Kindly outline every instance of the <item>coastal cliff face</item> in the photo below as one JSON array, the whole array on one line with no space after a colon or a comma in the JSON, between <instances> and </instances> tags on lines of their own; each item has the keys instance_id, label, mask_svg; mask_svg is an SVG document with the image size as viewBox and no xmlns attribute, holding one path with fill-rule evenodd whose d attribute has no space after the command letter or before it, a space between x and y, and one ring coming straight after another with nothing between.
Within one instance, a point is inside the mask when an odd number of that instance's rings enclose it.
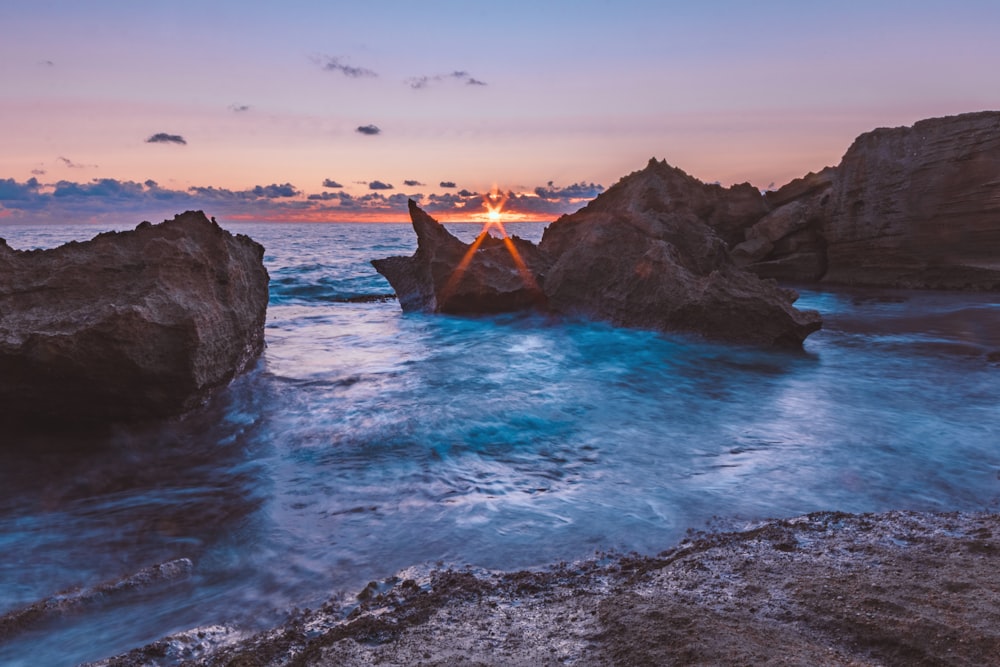
<instances>
[{"instance_id":1,"label":"coastal cliff face","mask_svg":"<svg viewBox=\"0 0 1000 667\"><path fill-rule=\"evenodd\" d=\"M246 369L264 349L263 329L268 297L268 276L262 262L264 248L244 235L233 236L198 212L187 212L161 224L141 223L134 231L102 234L84 243L73 242L50 250L16 251L0 240L0 378L1 421L49 424L100 423L158 418L179 413L200 402L208 392Z\"/></svg>"},{"instance_id":2,"label":"coastal cliff face","mask_svg":"<svg viewBox=\"0 0 1000 667\"><path fill-rule=\"evenodd\" d=\"M795 281L821 280L830 283L918 288L1000 289L1000 160L1000 112L989 111L921 121L910 127L874 130L857 137L838 166L801 178L765 196L771 212L744 230L745 241L733 247L734 259L759 275Z\"/></svg>"}]
</instances>

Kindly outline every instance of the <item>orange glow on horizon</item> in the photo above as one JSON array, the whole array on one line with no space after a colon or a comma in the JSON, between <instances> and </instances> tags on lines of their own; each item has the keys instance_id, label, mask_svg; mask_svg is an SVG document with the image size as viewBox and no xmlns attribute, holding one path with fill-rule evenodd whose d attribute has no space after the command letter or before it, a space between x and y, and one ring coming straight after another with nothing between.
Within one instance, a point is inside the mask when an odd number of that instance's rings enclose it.
<instances>
[{"instance_id":1,"label":"orange glow on horizon","mask_svg":"<svg viewBox=\"0 0 1000 667\"><path fill-rule=\"evenodd\" d=\"M508 199L508 195L501 193L495 185L489 194L483 195L483 205L487 209L486 219L480 232L473 243L469 247L451 275L441 293L441 301L445 303L457 287L474 257L492 228L497 230L527 289L534 292L541 291L531 271L527 266L503 225L503 207Z\"/></svg>"}]
</instances>

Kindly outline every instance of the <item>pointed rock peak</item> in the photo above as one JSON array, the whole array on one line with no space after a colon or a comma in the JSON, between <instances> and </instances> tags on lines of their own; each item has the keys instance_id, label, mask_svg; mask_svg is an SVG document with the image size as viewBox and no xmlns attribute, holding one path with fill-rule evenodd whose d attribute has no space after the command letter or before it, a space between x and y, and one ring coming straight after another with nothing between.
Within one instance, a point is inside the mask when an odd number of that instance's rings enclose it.
<instances>
[{"instance_id":1,"label":"pointed rock peak","mask_svg":"<svg viewBox=\"0 0 1000 667\"><path fill-rule=\"evenodd\" d=\"M453 235L441 224L435 219L420 208L414 200L408 200L409 213L413 227L418 237L418 247L425 244L436 245L444 244L448 246L465 247L469 246Z\"/></svg>"}]
</instances>

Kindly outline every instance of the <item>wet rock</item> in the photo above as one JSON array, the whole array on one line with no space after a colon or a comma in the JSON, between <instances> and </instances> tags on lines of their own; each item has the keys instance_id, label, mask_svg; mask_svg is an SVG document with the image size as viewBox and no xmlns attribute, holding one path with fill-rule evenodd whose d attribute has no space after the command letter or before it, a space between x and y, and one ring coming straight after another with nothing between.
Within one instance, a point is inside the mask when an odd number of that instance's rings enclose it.
<instances>
[{"instance_id":1,"label":"wet rock","mask_svg":"<svg viewBox=\"0 0 1000 667\"><path fill-rule=\"evenodd\" d=\"M264 248L244 235L232 236L200 212L188 212L156 226L144 221L134 231L104 233L87 242L73 242L50 250L16 251L0 240L0 378L1 421L16 424L65 425L136 421L175 415L198 404L211 391L245 370L262 353L269 278L262 262Z\"/></svg>"},{"instance_id":2,"label":"wet rock","mask_svg":"<svg viewBox=\"0 0 1000 667\"><path fill-rule=\"evenodd\" d=\"M535 245L514 236L501 240L483 231L472 244L462 242L410 200L409 212L418 240L418 249L412 257L393 257L371 261L373 265L389 282L396 291L402 310L461 314L494 313L545 307L545 297L540 288L547 262Z\"/></svg>"},{"instance_id":3,"label":"wet rock","mask_svg":"<svg viewBox=\"0 0 1000 667\"><path fill-rule=\"evenodd\" d=\"M684 665L805 664L840 665L981 665L1000 653L1000 596L996 595L996 569L1000 564L1000 516L986 513L926 514L907 512L856 515L822 512L792 519L764 522L737 532L697 533L656 556L631 555L560 565L533 572L434 571L415 575L412 570L386 581L383 592L359 603L332 600L318 611L305 613L274 629L241 638L234 632L197 631L204 642L193 657L189 649L192 630L94 665L119 666L158 664L162 655L191 656L191 665L478 665Z\"/></svg>"},{"instance_id":4,"label":"wet rock","mask_svg":"<svg viewBox=\"0 0 1000 667\"><path fill-rule=\"evenodd\" d=\"M735 193L704 183L665 163L652 160L644 170L630 174L578 212L559 219L546 230L539 247L552 261L543 286L551 308L557 312L601 319L619 325L699 334L714 339L760 344L798 345L822 324L818 313L794 309L795 294L739 268L731 259L727 244L714 229L739 209L742 223L763 211L762 195L754 190L758 208L722 204L732 194L739 203L746 197L741 186Z\"/></svg>"}]
</instances>

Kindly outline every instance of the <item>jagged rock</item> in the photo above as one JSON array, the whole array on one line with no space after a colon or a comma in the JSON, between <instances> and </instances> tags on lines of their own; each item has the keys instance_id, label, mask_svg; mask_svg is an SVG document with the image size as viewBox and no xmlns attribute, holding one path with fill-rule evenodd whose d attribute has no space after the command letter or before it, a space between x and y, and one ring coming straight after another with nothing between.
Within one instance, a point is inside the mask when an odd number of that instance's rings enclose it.
<instances>
[{"instance_id":1,"label":"jagged rock","mask_svg":"<svg viewBox=\"0 0 1000 667\"><path fill-rule=\"evenodd\" d=\"M177 414L198 404L210 390L224 384L249 366L265 346L263 329L268 298L268 276L262 262L264 248L244 235L231 235L199 212L188 212L156 226L144 221L134 231L104 233L87 242L72 242L50 250L16 251L0 240L0 414L0 421L51 425L143 420Z\"/></svg>"},{"instance_id":2,"label":"jagged rock","mask_svg":"<svg viewBox=\"0 0 1000 667\"><path fill-rule=\"evenodd\" d=\"M419 245L413 257L393 257L372 262L394 287L404 310L459 313L503 312L531 307L605 320L620 325L700 334L710 338L753 343L797 345L821 324L818 313L794 310L795 295L736 267L729 258L726 244L703 219L724 220L737 211L744 215L742 187L735 192L701 182L663 163L652 161L646 169L627 177L576 214L561 217L547 229L539 246L520 240L506 242L477 240L480 245L461 242L410 201L410 212Z\"/></svg>"},{"instance_id":3,"label":"jagged rock","mask_svg":"<svg viewBox=\"0 0 1000 667\"><path fill-rule=\"evenodd\" d=\"M796 310L792 305L797 295L738 268L731 260L725 243L712 228L731 211L715 208L707 213L702 204L708 198L726 198L727 190L705 184L664 163L651 160L647 168L626 177L575 214L562 217L546 229L539 248L553 260L543 286L551 308L560 313L579 314L626 326L695 333L714 339L765 344L798 345L822 324L817 312Z\"/></svg>"},{"instance_id":4,"label":"jagged rock","mask_svg":"<svg viewBox=\"0 0 1000 667\"><path fill-rule=\"evenodd\" d=\"M529 308L545 308L545 297L540 287L547 261L534 244L514 236L501 240L483 231L473 244L463 243L410 200L409 212L418 240L418 249L412 257L391 257L372 261L373 266L390 282L404 311L418 311L465 314L506 312Z\"/></svg>"},{"instance_id":5,"label":"jagged rock","mask_svg":"<svg viewBox=\"0 0 1000 667\"><path fill-rule=\"evenodd\" d=\"M1000 112L990 111L920 121L911 127L874 130L858 137L837 166L796 180L765 197L772 211L745 230L745 241L733 247L734 259L759 275L787 280L923 288L1000 289L1000 160Z\"/></svg>"}]
</instances>

